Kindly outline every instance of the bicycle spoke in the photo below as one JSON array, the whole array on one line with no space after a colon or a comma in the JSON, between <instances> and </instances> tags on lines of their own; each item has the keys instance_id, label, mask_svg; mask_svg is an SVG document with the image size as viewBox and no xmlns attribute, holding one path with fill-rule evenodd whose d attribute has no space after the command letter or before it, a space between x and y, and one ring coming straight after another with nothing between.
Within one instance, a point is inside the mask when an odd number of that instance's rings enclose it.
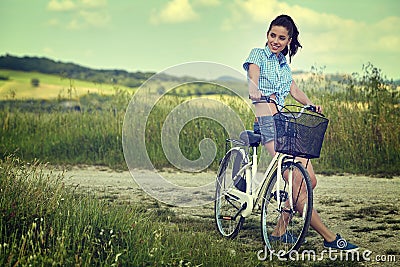
<instances>
[{"instance_id":1,"label":"bicycle spoke","mask_svg":"<svg viewBox=\"0 0 400 267\"><path fill-rule=\"evenodd\" d=\"M300 163L292 162L288 162L282 169L282 175L279 175L275 172L273 176L269 181L263 200L261 215L261 221L263 240L269 250L275 252L282 251L288 254L290 251L298 249L302 243L310 223L312 207L312 194L311 183L309 179L308 174ZM296 216L297 212L301 216Z\"/></svg>"},{"instance_id":2,"label":"bicycle spoke","mask_svg":"<svg viewBox=\"0 0 400 267\"><path fill-rule=\"evenodd\" d=\"M235 184L236 179L239 179L237 175L240 168L242 166L243 156L238 150L229 151L222 161L218 175L216 185L215 208L214 206L216 225L220 234L229 238L234 238L238 233L243 223L244 219L240 214L241 208L239 204L232 193L232 189L236 189Z\"/></svg>"}]
</instances>

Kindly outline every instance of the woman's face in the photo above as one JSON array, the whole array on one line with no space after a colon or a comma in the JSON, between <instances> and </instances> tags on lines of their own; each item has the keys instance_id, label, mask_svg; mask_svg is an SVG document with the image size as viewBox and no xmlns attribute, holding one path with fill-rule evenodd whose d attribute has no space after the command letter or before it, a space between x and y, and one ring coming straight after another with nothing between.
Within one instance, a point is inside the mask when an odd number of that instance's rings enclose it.
<instances>
[{"instance_id":1,"label":"woman's face","mask_svg":"<svg viewBox=\"0 0 400 267\"><path fill-rule=\"evenodd\" d=\"M281 51L289 44L291 40L289 37L288 31L285 27L281 26L272 26L270 30L267 35L267 44L272 53L276 54L278 56Z\"/></svg>"}]
</instances>

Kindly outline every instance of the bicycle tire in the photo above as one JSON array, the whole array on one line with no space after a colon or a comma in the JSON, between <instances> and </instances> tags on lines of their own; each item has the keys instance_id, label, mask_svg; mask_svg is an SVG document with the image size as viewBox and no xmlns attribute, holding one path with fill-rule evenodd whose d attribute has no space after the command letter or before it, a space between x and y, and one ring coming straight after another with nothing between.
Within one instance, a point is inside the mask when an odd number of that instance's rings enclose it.
<instances>
[{"instance_id":1,"label":"bicycle tire","mask_svg":"<svg viewBox=\"0 0 400 267\"><path fill-rule=\"evenodd\" d=\"M226 154L221 162L218 172L216 182L216 188L214 210L216 226L219 233L226 238L232 239L237 236L244 222L245 218L238 214L240 207L240 203L229 197L226 193L233 187L238 187L239 179L233 180L233 179L243 165L244 160L244 156L239 149L233 149ZM242 179L245 181L244 173Z\"/></svg>"},{"instance_id":2,"label":"bicycle tire","mask_svg":"<svg viewBox=\"0 0 400 267\"><path fill-rule=\"evenodd\" d=\"M289 179L280 179L280 185L278 190L277 186L277 169L269 181L263 198L261 212L261 227L262 237L266 248L273 254L278 254L281 256L288 256L291 251L298 250L304 241L310 224L313 206L313 194L311 182L308 172L301 163L292 161L283 163L282 170L282 178L284 173L288 177L291 171L294 176L296 184L299 185L299 189L295 188L292 192L292 197L290 197L289 189ZM302 194L298 194L300 190L304 190ZM292 204L290 204L290 198L292 198ZM305 202L301 203L302 199Z\"/></svg>"}]
</instances>

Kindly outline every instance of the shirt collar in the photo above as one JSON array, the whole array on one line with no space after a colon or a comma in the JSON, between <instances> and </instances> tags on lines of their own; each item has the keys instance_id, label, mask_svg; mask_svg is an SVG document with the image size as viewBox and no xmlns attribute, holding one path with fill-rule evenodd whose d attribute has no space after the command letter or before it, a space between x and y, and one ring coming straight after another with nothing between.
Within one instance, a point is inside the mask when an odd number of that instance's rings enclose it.
<instances>
[{"instance_id":1,"label":"shirt collar","mask_svg":"<svg viewBox=\"0 0 400 267\"><path fill-rule=\"evenodd\" d=\"M281 66L287 63L286 58L282 53L279 53L278 57L275 57L275 54L271 52L271 51L268 46L269 45L266 45L264 51L265 49L265 51L267 58L274 58L278 60L278 61Z\"/></svg>"}]
</instances>

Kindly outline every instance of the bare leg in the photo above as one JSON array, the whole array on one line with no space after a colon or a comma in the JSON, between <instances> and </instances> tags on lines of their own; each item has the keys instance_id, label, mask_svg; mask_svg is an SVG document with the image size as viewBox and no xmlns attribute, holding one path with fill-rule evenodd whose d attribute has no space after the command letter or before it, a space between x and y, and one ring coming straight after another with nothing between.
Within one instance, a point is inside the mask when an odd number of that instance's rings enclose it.
<instances>
[{"instance_id":1,"label":"bare leg","mask_svg":"<svg viewBox=\"0 0 400 267\"><path fill-rule=\"evenodd\" d=\"M278 221L272 233L272 236L276 236L277 237L281 236L286 232L287 226L289 223L292 217L290 213L283 212L278 220ZM290 209L290 207L288 202L286 202L285 204L285 208L286 206L289 211Z\"/></svg>"},{"instance_id":2,"label":"bare leg","mask_svg":"<svg viewBox=\"0 0 400 267\"><path fill-rule=\"evenodd\" d=\"M327 228L325 224L323 223L321 218L315 208L313 208L311 220L310 224L312 228L318 232L326 241L330 242L335 240L336 238L336 234L335 234ZM310 176L313 190L314 189L317 183L316 177L311 162L308 162L307 166L307 170ZM303 166L306 166L307 159L301 159Z\"/></svg>"},{"instance_id":3,"label":"bare leg","mask_svg":"<svg viewBox=\"0 0 400 267\"><path fill-rule=\"evenodd\" d=\"M312 228L316 230L326 241L330 242L336 239L336 235L326 227L326 226L322 221L317 211L313 207L311 220L310 224ZM287 224L288 220L290 219L289 216L282 216L279 220L276 228L274 230L272 235L281 236L284 232L283 230ZM311 162L308 162L307 166L307 170L310 176L312 187L314 189L317 183L315 174ZM269 153L272 157L275 153L274 146L274 142L272 141L265 144L265 147ZM298 207L298 211L301 212L303 208L302 203L296 207ZM307 160L305 159L300 159L303 165L306 166ZM302 193L304 191L300 189Z\"/></svg>"}]
</instances>

